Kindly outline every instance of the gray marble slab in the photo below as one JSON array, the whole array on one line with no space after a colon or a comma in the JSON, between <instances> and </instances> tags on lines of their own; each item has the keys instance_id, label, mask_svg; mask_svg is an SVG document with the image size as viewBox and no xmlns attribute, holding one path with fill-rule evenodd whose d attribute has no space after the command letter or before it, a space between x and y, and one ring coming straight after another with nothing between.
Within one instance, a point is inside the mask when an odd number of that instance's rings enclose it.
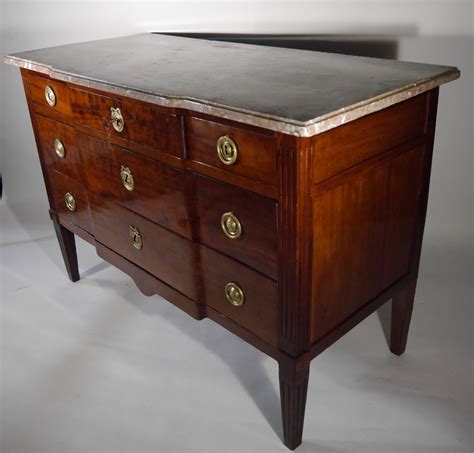
<instances>
[{"instance_id":1,"label":"gray marble slab","mask_svg":"<svg viewBox=\"0 0 474 453\"><path fill-rule=\"evenodd\" d=\"M13 54L5 57L5 62L47 74L53 78L100 89L165 106L178 107L214 115L298 136L311 136L397 103L459 77L459 70L454 67L441 66L345 55L214 41L149 33L123 37L59 46Z\"/></svg>"}]
</instances>

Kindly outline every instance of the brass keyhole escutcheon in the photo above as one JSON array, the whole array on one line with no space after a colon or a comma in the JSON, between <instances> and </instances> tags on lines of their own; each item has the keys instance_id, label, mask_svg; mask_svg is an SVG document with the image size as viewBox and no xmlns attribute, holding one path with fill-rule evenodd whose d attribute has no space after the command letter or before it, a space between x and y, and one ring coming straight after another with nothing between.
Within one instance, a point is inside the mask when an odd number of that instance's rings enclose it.
<instances>
[{"instance_id":1,"label":"brass keyhole escutcheon","mask_svg":"<svg viewBox=\"0 0 474 453\"><path fill-rule=\"evenodd\" d=\"M226 236L232 239L237 239L241 236L242 232L242 226L239 220L236 215L232 212L225 212L221 217L221 227Z\"/></svg>"},{"instance_id":2,"label":"brass keyhole escutcheon","mask_svg":"<svg viewBox=\"0 0 474 453\"><path fill-rule=\"evenodd\" d=\"M65 203L67 208L71 211L75 211L77 206L76 203L76 201L73 195L69 192L68 191L65 195Z\"/></svg>"},{"instance_id":3,"label":"brass keyhole escutcheon","mask_svg":"<svg viewBox=\"0 0 474 453\"><path fill-rule=\"evenodd\" d=\"M56 104L56 96L54 91L50 86L46 86L45 88L45 92L44 93L45 99L49 106L54 107Z\"/></svg>"},{"instance_id":4,"label":"brass keyhole escutcheon","mask_svg":"<svg viewBox=\"0 0 474 453\"><path fill-rule=\"evenodd\" d=\"M139 230L135 227L131 225L129 227L129 233L133 247L138 250L141 250L143 247L143 242L141 234Z\"/></svg>"},{"instance_id":5,"label":"brass keyhole escutcheon","mask_svg":"<svg viewBox=\"0 0 474 453\"><path fill-rule=\"evenodd\" d=\"M66 153L65 148L63 144L59 139L55 139L54 144L55 153L59 159L63 159L64 158Z\"/></svg>"},{"instance_id":6,"label":"brass keyhole escutcheon","mask_svg":"<svg viewBox=\"0 0 474 453\"><path fill-rule=\"evenodd\" d=\"M231 165L235 163L237 159L238 153L238 148L236 143L229 135L225 135L220 137L217 142L217 151L220 161L226 165Z\"/></svg>"},{"instance_id":7,"label":"brass keyhole escutcheon","mask_svg":"<svg viewBox=\"0 0 474 453\"><path fill-rule=\"evenodd\" d=\"M112 125L115 130L116 131L120 133L124 130L124 125L125 125L123 117L120 108L117 108L111 107L111 121Z\"/></svg>"},{"instance_id":8,"label":"brass keyhole escutcheon","mask_svg":"<svg viewBox=\"0 0 474 453\"><path fill-rule=\"evenodd\" d=\"M122 164L120 173L122 182L125 188L129 191L133 191L134 189L134 180L133 175L129 167L123 165Z\"/></svg>"},{"instance_id":9,"label":"brass keyhole escutcheon","mask_svg":"<svg viewBox=\"0 0 474 453\"><path fill-rule=\"evenodd\" d=\"M233 306L238 307L242 306L245 301L245 296L243 291L237 283L233 282L228 282L225 287L225 294L227 299Z\"/></svg>"}]
</instances>

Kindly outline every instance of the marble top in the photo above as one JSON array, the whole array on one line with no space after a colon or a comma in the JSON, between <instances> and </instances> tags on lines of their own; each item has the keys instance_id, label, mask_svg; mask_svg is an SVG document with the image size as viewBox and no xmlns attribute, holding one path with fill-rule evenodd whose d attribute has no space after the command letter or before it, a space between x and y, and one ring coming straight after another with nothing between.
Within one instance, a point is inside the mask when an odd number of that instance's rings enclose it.
<instances>
[{"instance_id":1,"label":"marble top","mask_svg":"<svg viewBox=\"0 0 474 453\"><path fill-rule=\"evenodd\" d=\"M164 106L177 107L210 114L298 136L312 136L417 95L459 77L459 69L451 67L327 53L207 40L150 33L53 47L13 54L5 57L5 62L49 75L53 78L115 93Z\"/></svg>"}]
</instances>

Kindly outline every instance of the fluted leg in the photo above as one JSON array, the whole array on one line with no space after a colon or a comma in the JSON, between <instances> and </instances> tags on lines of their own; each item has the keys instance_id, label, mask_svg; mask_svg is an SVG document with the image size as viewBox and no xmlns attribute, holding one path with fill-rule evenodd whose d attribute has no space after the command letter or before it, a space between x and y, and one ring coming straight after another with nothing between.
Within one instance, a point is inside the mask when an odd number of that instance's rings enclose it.
<instances>
[{"instance_id":1,"label":"fluted leg","mask_svg":"<svg viewBox=\"0 0 474 453\"><path fill-rule=\"evenodd\" d=\"M61 225L53 218L53 222L56 234L63 258L65 265L69 278L72 282L76 282L80 279L74 234L70 231L65 228Z\"/></svg>"},{"instance_id":2,"label":"fluted leg","mask_svg":"<svg viewBox=\"0 0 474 453\"><path fill-rule=\"evenodd\" d=\"M280 390L282 417L284 438L284 444L292 451L302 443L302 437L309 375L309 365L302 370L295 370L294 363L286 364L279 363L279 368Z\"/></svg>"},{"instance_id":3,"label":"fluted leg","mask_svg":"<svg viewBox=\"0 0 474 453\"><path fill-rule=\"evenodd\" d=\"M391 331L390 349L393 354L402 355L406 348L408 334L413 308L416 286L416 282L413 282L392 298Z\"/></svg>"}]
</instances>

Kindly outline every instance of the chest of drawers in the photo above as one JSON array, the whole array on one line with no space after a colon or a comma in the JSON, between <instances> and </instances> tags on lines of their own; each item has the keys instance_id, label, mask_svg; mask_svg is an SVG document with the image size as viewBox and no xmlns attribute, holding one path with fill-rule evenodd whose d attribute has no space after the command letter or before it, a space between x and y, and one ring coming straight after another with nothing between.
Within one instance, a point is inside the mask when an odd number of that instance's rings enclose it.
<instances>
[{"instance_id":1,"label":"chest of drawers","mask_svg":"<svg viewBox=\"0 0 474 453\"><path fill-rule=\"evenodd\" d=\"M145 295L159 294L197 320L209 317L279 362L284 443L292 450L301 443L310 361L386 301L392 300L391 351L396 354L404 353L415 292L426 210L439 86L460 76L456 68L207 41L153 34L142 35L57 47L7 56L5 61L20 67L49 199L50 212L70 280L79 280L74 235L91 242L100 256L128 274Z\"/></svg>"}]
</instances>

